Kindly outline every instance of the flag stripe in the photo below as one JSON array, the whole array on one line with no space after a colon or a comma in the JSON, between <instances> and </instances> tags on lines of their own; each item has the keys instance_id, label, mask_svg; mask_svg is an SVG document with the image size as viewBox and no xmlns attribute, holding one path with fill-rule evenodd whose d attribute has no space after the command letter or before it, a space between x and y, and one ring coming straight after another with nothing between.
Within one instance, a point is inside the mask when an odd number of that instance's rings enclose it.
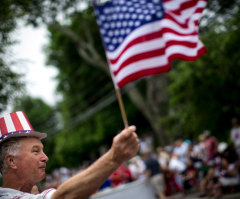
<instances>
[{"instance_id":1,"label":"flag stripe","mask_svg":"<svg viewBox=\"0 0 240 199\"><path fill-rule=\"evenodd\" d=\"M23 128L23 126L22 126L17 114L16 113L16 112L12 113L10 115L12 119L13 123L15 127L15 130L18 131L22 130Z\"/></svg>"},{"instance_id":2,"label":"flag stripe","mask_svg":"<svg viewBox=\"0 0 240 199\"><path fill-rule=\"evenodd\" d=\"M0 119L0 130L1 136L6 134L8 132L7 129L7 128L4 117L3 117L1 118Z\"/></svg>"},{"instance_id":3,"label":"flag stripe","mask_svg":"<svg viewBox=\"0 0 240 199\"><path fill-rule=\"evenodd\" d=\"M118 83L119 87L121 87L128 83L129 82L136 80L144 76L154 75L162 73L169 71L171 67L169 66L171 65L166 65L164 66L159 66L161 67L156 66L155 68L150 68L133 73L127 76Z\"/></svg>"},{"instance_id":4,"label":"flag stripe","mask_svg":"<svg viewBox=\"0 0 240 199\"><path fill-rule=\"evenodd\" d=\"M19 120L20 120L22 125L25 130L33 130L31 125L30 122L29 122L27 117L25 113L23 112L17 112L17 114L19 118Z\"/></svg>"},{"instance_id":5,"label":"flag stripe","mask_svg":"<svg viewBox=\"0 0 240 199\"><path fill-rule=\"evenodd\" d=\"M13 121L10 115L11 114L7 115L3 118L5 119L6 125L8 132L12 132L16 131L16 129L14 125Z\"/></svg>"}]
</instances>

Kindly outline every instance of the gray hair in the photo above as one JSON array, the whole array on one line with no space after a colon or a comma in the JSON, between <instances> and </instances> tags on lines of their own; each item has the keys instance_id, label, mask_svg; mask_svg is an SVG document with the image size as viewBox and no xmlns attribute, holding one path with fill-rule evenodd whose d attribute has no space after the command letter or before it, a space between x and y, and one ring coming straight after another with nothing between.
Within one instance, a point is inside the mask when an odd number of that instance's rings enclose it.
<instances>
[{"instance_id":1,"label":"gray hair","mask_svg":"<svg viewBox=\"0 0 240 199\"><path fill-rule=\"evenodd\" d=\"M6 155L18 156L16 155L18 155L20 151L21 145L20 141L18 141L22 138L10 138L10 139L3 142L0 146L0 171L2 175L3 175L8 167L8 166L5 160Z\"/></svg>"}]
</instances>

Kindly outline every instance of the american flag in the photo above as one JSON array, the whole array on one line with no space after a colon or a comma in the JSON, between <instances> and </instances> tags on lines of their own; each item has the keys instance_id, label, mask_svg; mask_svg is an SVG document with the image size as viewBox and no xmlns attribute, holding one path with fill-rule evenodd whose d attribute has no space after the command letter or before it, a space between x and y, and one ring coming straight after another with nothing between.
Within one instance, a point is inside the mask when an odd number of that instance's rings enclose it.
<instances>
[{"instance_id":1,"label":"american flag","mask_svg":"<svg viewBox=\"0 0 240 199\"><path fill-rule=\"evenodd\" d=\"M207 51L206 50L199 38L198 31L198 24L203 10L206 6L208 0L94 0L95 12L106 52L113 81L116 87L122 87L130 82L149 75L159 74L170 70L171 66L172 59L181 59L189 61L194 61Z\"/></svg>"}]
</instances>

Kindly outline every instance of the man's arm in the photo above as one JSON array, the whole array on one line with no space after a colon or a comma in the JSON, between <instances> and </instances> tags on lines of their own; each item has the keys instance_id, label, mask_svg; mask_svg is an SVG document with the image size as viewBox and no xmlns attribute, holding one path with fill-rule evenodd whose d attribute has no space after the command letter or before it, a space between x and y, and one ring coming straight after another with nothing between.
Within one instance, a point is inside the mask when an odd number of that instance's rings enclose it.
<instances>
[{"instance_id":1,"label":"man's arm","mask_svg":"<svg viewBox=\"0 0 240 199\"><path fill-rule=\"evenodd\" d=\"M135 132L137 128L134 126L130 126L114 137L113 142L111 149L94 163L90 167L84 171L76 175L69 179L59 186L55 193L53 194L52 199L84 199L88 197L97 190L112 173L125 161L130 159L135 156L139 148L139 141Z\"/></svg>"}]
</instances>

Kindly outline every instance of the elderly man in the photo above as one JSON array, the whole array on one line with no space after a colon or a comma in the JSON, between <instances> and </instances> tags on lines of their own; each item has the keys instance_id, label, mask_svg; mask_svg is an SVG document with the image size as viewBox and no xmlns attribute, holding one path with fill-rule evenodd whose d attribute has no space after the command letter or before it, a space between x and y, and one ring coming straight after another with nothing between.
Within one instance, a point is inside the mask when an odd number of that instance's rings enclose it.
<instances>
[{"instance_id":1,"label":"elderly man","mask_svg":"<svg viewBox=\"0 0 240 199\"><path fill-rule=\"evenodd\" d=\"M67 180L56 189L48 189L39 194L33 194L34 192L35 185L45 177L45 170L48 159L43 150L43 144L41 143L41 139L45 138L47 134L34 131L24 112L19 111L17 112L8 114L1 118L0 119L0 168L3 178L3 185L0 189L0 195L1 199L11 199L15 198L22 199L71 199L83 199L88 197L97 190L108 177L125 161L133 157L137 152L139 148L139 143L138 138L135 132L137 127L131 126L125 129L114 137L111 149L101 157L92 165L89 168Z\"/></svg>"}]
</instances>

